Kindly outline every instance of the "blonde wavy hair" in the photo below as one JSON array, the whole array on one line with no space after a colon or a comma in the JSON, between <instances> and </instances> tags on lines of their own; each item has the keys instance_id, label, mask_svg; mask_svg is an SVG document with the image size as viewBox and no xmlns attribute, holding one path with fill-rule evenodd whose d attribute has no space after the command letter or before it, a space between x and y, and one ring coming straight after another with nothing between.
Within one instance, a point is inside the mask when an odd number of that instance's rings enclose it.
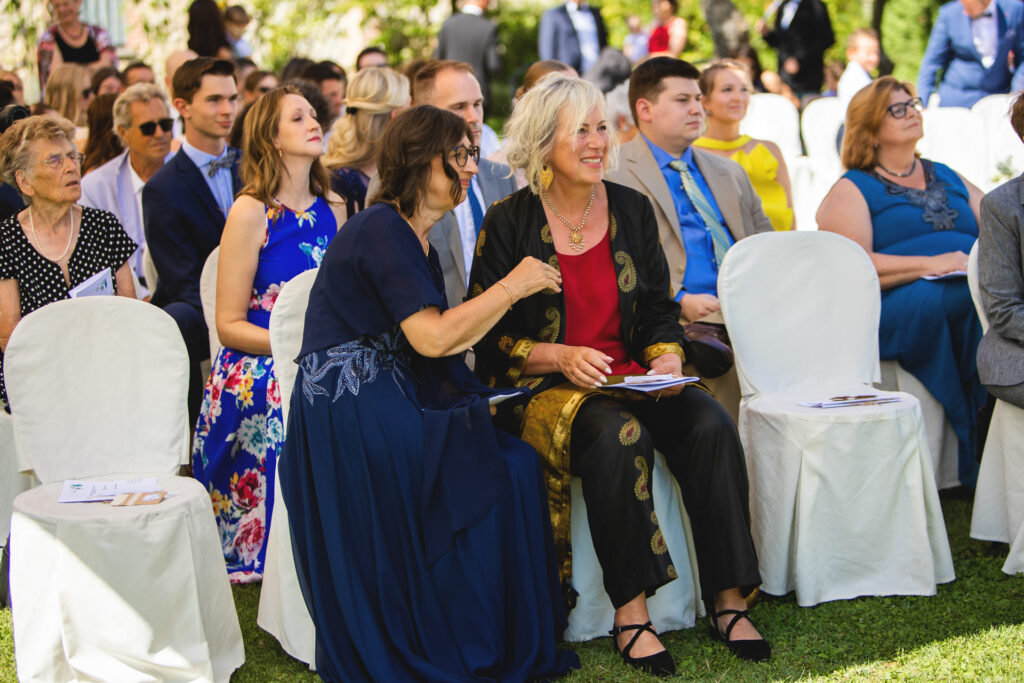
<instances>
[{"instance_id":1,"label":"blonde wavy hair","mask_svg":"<svg viewBox=\"0 0 1024 683\"><path fill-rule=\"evenodd\" d=\"M284 170L279 151L275 145L281 117L282 101L287 94L302 96L301 92L293 86L283 86L270 91L255 101L245 117L242 142L243 151L240 172L244 186L241 193L253 197L267 205L277 207L278 203L274 196L279 188ZM318 157L312 164L309 174L309 189L314 196L325 197L330 189L330 175Z\"/></svg>"},{"instance_id":2,"label":"blonde wavy hair","mask_svg":"<svg viewBox=\"0 0 1024 683\"><path fill-rule=\"evenodd\" d=\"M518 100L503 132L510 141L507 153L508 164L514 169L522 169L529 187L534 194L540 194L545 188L540 178L557 143L574 139L575 132L595 107L605 113L605 99L598 87L587 81L555 72L545 76ZM618 160L618 140L612 125L608 124L609 145L604 162L604 171L616 167Z\"/></svg>"},{"instance_id":3,"label":"blonde wavy hair","mask_svg":"<svg viewBox=\"0 0 1024 683\"><path fill-rule=\"evenodd\" d=\"M77 126L85 125L85 112L79 105L82 90L89 87L90 79L88 69L76 63L68 63L55 68L48 76L45 86L45 104L55 110L62 116Z\"/></svg>"},{"instance_id":4,"label":"blonde wavy hair","mask_svg":"<svg viewBox=\"0 0 1024 683\"><path fill-rule=\"evenodd\" d=\"M385 127L390 120L392 112L408 105L410 101L410 88L408 78L388 67L374 67L361 69L348 83L344 103L347 111L333 124L328 143L327 152L323 159L325 166L331 170L341 167L362 167L374 159L378 142Z\"/></svg>"}]
</instances>

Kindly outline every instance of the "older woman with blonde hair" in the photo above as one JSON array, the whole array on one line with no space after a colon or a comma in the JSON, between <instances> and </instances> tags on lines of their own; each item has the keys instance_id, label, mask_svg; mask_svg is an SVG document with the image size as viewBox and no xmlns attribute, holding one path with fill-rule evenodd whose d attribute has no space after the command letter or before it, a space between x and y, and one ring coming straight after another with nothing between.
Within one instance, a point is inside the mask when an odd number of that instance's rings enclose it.
<instances>
[{"instance_id":1,"label":"older woman with blonde hair","mask_svg":"<svg viewBox=\"0 0 1024 683\"><path fill-rule=\"evenodd\" d=\"M515 93L515 102L519 99L542 79L553 73L576 77L579 75L574 68L558 60L543 60L532 63L525 73L522 83ZM489 156L488 160L508 165L507 152L511 144L511 139L506 136L499 149ZM521 170L515 173L518 188L524 188L527 184L525 176Z\"/></svg>"},{"instance_id":2,"label":"older woman with blonde hair","mask_svg":"<svg viewBox=\"0 0 1024 683\"><path fill-rule=\"evenodd\" d=\"M760 583L749 523L745 461L736 428L724 408L701 388L676 386L656 396L626 396L601 390L610 375L681 374L686 341L679 321L680 307L670 296L669 274L650 200L632 189L603 180L606 169L615 164L618 146L605 118L604 99L597 87L580 79L554 75L543 79L518 102L505 130L513 142L507 156L512 167L523 170L529 185L491 207L484 220L470 280L471 295L480 296L523 257L534 256L562 275L562 291L551 289L519 302L476 344L476 373L491 386L529 387L534 396L524 411L509 417L546 463L549 504L562 577L567 580L571 567L568 552L569 476L580 476L591 531L606 590L614 607L613 644L626 664L656 675L671 675L675 664L651 626L645 599L677 576L654 512L650 483L655 447L662 452L679 483L692 524L701 583L716 638L723 639L739 658L765 660L771 652L747 616L743 593Z\"/></svg>"},{"instance_id":3,"label":"older woman with blonde hair","mask_svg":"<svg viewBox=\"0 0 1024 683\"><path fill-rule=\"evenodd\" d=\"M378 142L385 127L396 114L408 107L410 100L409 78L387 67L372 67L360 70L348 83L345 101L345 113L333 124L324 161L325 166L332 172L332 189L346 200L349 218L366 206L366 194L370 179L376 171L376 154Z\"/></svg>"},{"instance_id":4,"label":"older woman with blonde hair","mask_svg":"<svg viewBox=\"0 0 1024 683\"><path fill-rule=\"evenodd\" d=\"M817 211L819 229L837 232L857 242L869 253L879 275L882 299L879 339L880 358L899 361L942 404L959 442L960 482L972 488L977 476L976 444L978 413L987 398L977 375L975 356L982 333L965 279L967 255L977 237L981 191L948 166L919 157L915 147L923 135L921 104L911 84L887 76L878 79L855 94L846 113L846 130L842 144L842 162L848 170L832 188Z\"/></svg>"},{"instance_id":5,"label":"older woman with blonde hair","mask_svg":"<svg viewBox=\"0 0 1024 683\"><path fill-rule=\"evenodd\" d=\"M73 144L74 127L68 120L51 116L36 116L17 121L0 137L0 169L4 182L17 189L28 207L0 223L0 398L6 401L2 374L3 352L15 326L22 317L47 304L68 298L84 281L102 272L109 272L115 294L135 298L135 291L128 261L136 247L113 214L77 205L81 195L81 155Z\"/></svg>"},{"instance_id":6,"label":"older woman with blonde hair","mask_svg":"<svg viewBox=\"0 0 1024 683\"><path fill-rule=\"evenodd\" d=\"M261 580L264 563L266 538L275 492L275 464L283 439L281 399L274 373L268 328L270 315L282 286L299 273L318 267L329 242L344 218L344 205L329 189L329 175L320 162L322 131L311 105L291 86L275 89L257 100L246 118L243 135L242 190L228 214L221 241L217 277L216 328L223 347L216 356L206 388L193 443L193 472L211 493L229 576L235 584Z\"/></svg>"}]
</instances>

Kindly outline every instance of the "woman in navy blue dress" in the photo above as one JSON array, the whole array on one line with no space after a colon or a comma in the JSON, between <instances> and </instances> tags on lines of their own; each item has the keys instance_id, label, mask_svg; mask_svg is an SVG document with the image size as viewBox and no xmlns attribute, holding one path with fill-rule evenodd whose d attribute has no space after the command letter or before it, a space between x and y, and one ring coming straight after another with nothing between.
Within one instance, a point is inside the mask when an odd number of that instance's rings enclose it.
<instances>
[{"instance_id":1,"label":"woman in navy blue dress","mask_svg":"<svg viewBox=\"0 0 1024 683\"><path fill-rule=\"evenodd\" d=\"M946 165L917 157L915 149L923 134L920 100L914 97L912 85L884 76L860 91L849 104L842 150L843 165L849 169L827 195L817 214L819 229L833 231L855 240L868 251L876 267L883 293L879 334L880 358L895 361L917 378L942 405L959 441L959 480L973 489L977 477L976 438L979 412L987 397L978 377L975 356L982 333L965 277L967 256L976 238L982 192ZM939 280L921 279L930 275L948 276Z\"/></svg>"},{"instance_id":2,"label":"woman in navy blue dress","mask_svg":"<svg viewBox=\"0 0 1024 683\"><path fill-rule=\"evenodd\" d=\"M464 198L480 154L463 119L426 105L398 115L382 136L377 162L381 188L370 207L348 221L327 251L311 291L280 473L280 488L289 508L295 561L305 601L316 626L316 669L327 681L517 681L553 677L579 665L575 654L554 648L565 621L555 569L539 458L529 446L494 427L487 397L500 393L482 386L465 365L463 355L520 298L561 284L556 270L529 257L488 290L462 306L447 310L439 260L427 240L431 225Z\"/></svg>"}]
</instances>

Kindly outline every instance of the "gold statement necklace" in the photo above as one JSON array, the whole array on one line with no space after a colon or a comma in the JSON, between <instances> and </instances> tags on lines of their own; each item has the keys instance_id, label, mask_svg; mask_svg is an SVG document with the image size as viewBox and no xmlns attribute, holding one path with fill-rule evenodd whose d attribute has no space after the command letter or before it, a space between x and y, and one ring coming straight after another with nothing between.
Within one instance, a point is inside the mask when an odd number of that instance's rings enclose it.
<instances>
[{"instance_id":1,"label":"gold statement necklace","mask_svg":"<svg viewBox=\"0 0 1024 683\"><path fill-rule=\"evenodd\" d=\"M585 248L583 232L584 225L593 204L596 192L592 185L589 201L583 213L580 223L576 225L571 222L560 213L551 202L546 193L541 193L541 198L554 215L570 230L569 245L574 251L579 252Z\"/></svg>"}]
</instances>

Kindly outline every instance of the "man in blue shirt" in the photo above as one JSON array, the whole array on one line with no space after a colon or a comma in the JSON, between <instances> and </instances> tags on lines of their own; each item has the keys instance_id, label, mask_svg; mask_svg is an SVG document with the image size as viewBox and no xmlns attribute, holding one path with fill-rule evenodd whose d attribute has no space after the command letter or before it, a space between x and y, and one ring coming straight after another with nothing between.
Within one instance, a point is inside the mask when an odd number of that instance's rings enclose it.
<instances>
[{"instance_id":1,"label":"man in blue shirt","mask_svg":"<svg viewBox=\"0 0 1024 683\"><path fill-rule=\"evenodd\" d=\"M681 305L683 324L700 321L721 322L717 293L718 267L725 252L734 242L755 233L773 230L744 169L734 162L691 147L704 130L704 113L698 81L699 71L688 62L668 57L657 57L640 64L630 76L629 103L640 134L621 148L620 167L608 175L609 179L642 192L651 200L671 275L673 293ZM733 371L721 378L725 391L718 397L734 417L738 411L738 388ZM727 396L735 392L735 402Z\"/></svg>"},{"instance_id":2,"label":"man in blue shirt","mask_svg":"<svg viewBox=\"0 0 1024 683\"><path fill-rule=\"evenodd\" d=\"M622 147L620 167L609 174L609 179L643 192L652 200L672 278L673 292L681 304L684 323L698 321L718 311L717 292L718 262L715 257L715 227L724 227L724 238L730 244L754 233L771 231L772 227L744 170L736 162L690 147L703 132L704 114L698 82L699 71L687 62L667 57L657 57L638 66L631 76L629 94L630 106L640 134ZM705 203L704 214L696 208L684 182L679 160L685 164L685 170L699 191L698 202Z\"/></svg>"}]
</instances>

